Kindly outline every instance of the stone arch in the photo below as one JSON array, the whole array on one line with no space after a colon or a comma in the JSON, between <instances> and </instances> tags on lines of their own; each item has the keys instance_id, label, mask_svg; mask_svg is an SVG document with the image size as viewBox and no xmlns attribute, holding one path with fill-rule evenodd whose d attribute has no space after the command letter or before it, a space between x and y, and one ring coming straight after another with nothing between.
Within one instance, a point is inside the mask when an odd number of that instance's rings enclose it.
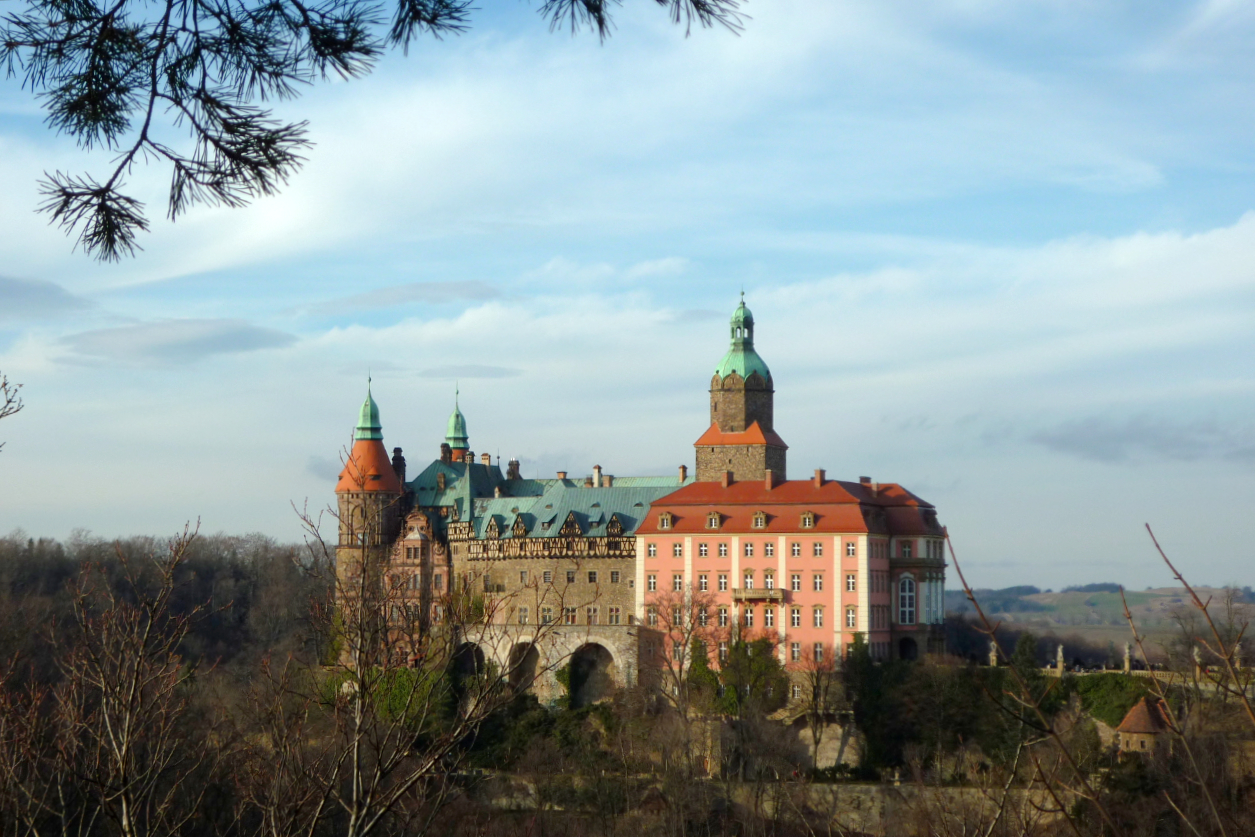
<instances>
[{"instance_id":1,"label":"stone arch","mask_svg":"<svg viewBox=\"0 0 1255 837\"><path fill-rule=\"evenodd\" d=\"M918 645L915 639L911 637L904 637L900 639L898 644L899 658L903 660L914 660L918 658Z\"/></svg>"},{"instance_id":2,"label":"stone arch","mask_svg":"<svg viewBox=\"0 0 1255 837\"><path fill-rule=\"evenodd\" d=\"M516 691L521 692L529 690L536 679L540 663L540 653L533 642L520 642L513 646L509 654L507 670L510 687Z\"/></svg>"},{"instance_id":3,"label":"stone arch","mask_svg":"<svg viewBox=\"0 0 1255 837\"><path fill-rule=\"evenodd\" d=\"M453 675L459 679L483 674L486 669L486 662L484 653L481 647L475 643L467 641L459 645L450 659L450 669Z\"/></svg>"},{"instance_id":4,"label":"stone arch","mask_svg":"<svg viewBox=\"0 0 1255 837\"><path fill-rule=\"evenodd\" d=\"M572 654L569 664L569 690L572 709L591 704L608 697L613 690L617 679L617 667L614 656L605 646L595 642L589 642L582 645Z\"/></svg>"}]
</instances>

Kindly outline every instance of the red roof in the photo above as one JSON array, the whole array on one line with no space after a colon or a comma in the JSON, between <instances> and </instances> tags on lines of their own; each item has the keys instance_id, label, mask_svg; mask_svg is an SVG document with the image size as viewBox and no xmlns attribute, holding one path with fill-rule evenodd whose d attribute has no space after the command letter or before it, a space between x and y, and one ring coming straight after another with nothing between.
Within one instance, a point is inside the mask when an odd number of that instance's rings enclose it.
<instances>
[{"instance_id":1,"label":"red roof","mask_svg":"<svg viewBox=\"0 0 1255 837\"><path fill-rule=\"evenodd\" d=\"M826 480L818 487L813 480L795 480L780 482L768 490L765 480L733 482L725 488L721 482L695 482L657 500L651 506L651 512L637 530L641 534L712 532L707 527L707 514L717 511L721 516L720 530L737 532L788 533L803 531L822 533L889 531L896 535L928 534L937 535L942 533L931 505L896 484L882 484L874 494L872 485L854 482ZM672 513L672 525L666 530L657 527L660 512ZM814 513L814 526L801 529L802 512ZM756 512L766 513L766 527L752 527Z\"/></svg>"},{"instance_id":2,"label":"red roof","mask_svg":"<svg viewBox=\"0 0 1255 837\"><path fill-rule=\"evenodd\" d=\"M768 445L787 449L787 445L783 441L780 436L773 431L764 432L756 420L744 432L722 432L714 422L709 429L694 443L694 447L707 446L760 445Z\"/></svg>"},{"instance_id":3,"label":"red roof","mask_svg":"<svg viewBox=\"0 0 1255 837\"><path fill-rule=\"evenodd\" d=\"M1147 704L1147 700L1144 696L1128 713L1117 728L1116 732L1135 734L1157 734L1166 730L1168 726L1166 721L1165 709L1158 698L1152 698L1153 704Z\"/></svg>"},{"instance_id":4,"label":"red roof","mask_svg":"<svg viewBox=\"0 0 1255 837\"><path fill-rule=\"evenodd\" d=\"M336 493L357 492L383 492L402 493L401 483L393 469L386 450L381 440L358 439L354 444L335 489Z\"/></svg>"}]
</instances>

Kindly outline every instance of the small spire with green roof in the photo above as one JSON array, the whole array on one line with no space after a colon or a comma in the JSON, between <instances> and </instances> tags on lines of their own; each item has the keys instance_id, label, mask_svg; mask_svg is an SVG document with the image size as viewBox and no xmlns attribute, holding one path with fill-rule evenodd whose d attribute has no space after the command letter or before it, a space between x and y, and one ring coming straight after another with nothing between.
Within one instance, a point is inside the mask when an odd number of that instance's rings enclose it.
<instances>
[{"instance_id":1,"label":"small spire with green roof","mask_svg":"<svg viewBox=\"0 0 1255 837\"><path fill-rule=\"evenodd\" d=\"M367 397L361 408L359 419L354 435L354 440L382 440L383 436L381 427L378 407L371 394L370 386L371 382L370 376L368 374L368 390Z\"/></svg>"},{"instance_id":2,"label":"small spire with green roof","mask_svg":"<svg viewBox=\"0 0 1255 837\"><path fill-rule=\"evenodd\" d=\"M461 412L458 403L459 390L455 385L455 408L448 421L446 437L445 441L452 450L468 450L469 442L465 417Z\"/></svg>"},{"instance_id":3,"label":"small spire with green roof","mask_svg":"<svg viewBox=\"0 0 1255 837\"><path fill-rule=\"evenodd\" d=\"M766 380L770 380L770 370L754 349L753 342L754 319L744 300L744 291L742 291L740 303L733 315L730 324L731 347L716 369L716 373L722 380L735 372L743 379L747 379L756 371Z\"/></svg>"}]
</instances>

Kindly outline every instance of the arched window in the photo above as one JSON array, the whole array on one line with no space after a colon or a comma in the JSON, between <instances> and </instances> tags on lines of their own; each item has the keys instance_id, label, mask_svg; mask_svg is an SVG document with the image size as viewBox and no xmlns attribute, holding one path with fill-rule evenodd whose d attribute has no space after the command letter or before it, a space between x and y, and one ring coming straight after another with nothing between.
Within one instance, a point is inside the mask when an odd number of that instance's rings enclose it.
<instances>
[{"instance_id":1,"label":"arched window","mask_svg":"<svg viewBox=\"0 0 1255 837\"><path fill-rule=\"evenodd\" d=\"M916 582L911 576L905 576L900 579L899 586L899 623L905 625L913 625L916 621Z\"/></svg>"}]
</instances>

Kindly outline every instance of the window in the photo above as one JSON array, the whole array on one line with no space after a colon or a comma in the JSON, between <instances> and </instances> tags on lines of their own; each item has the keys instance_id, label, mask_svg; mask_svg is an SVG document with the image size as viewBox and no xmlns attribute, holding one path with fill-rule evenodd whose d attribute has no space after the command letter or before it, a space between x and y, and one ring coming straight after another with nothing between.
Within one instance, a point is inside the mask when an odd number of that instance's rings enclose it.
<instances>
[{"instance_id":1,"label":"window","mask_svg":"<svg viewBox=\"0 0 1255 837\"><path fill-rule=\"evenodd\" d=\"M794 592L801 592L801 574L791 574L791 590Z\"/></svg>"},{"instance_id":2,"label":"window","mask_svg":"<svg viewBox=\"0 0 1255 837\"><path fill-rule=\"evenodd\" d=\"M751 629L754 625L754 608L748 606L743 613L743 620L746 627Z\"/></svg>"},{"instance_id":3,"label":"window","mask_svg":"<svg viewBox=\"0 0 1255 837\"><path fill-rule=\"evenodd\" d=\"M818 592L823 590L823 574L813 574L813 590Z\"/></svg>"},{"instance_id":4,"label":"window","mask_svg":"<svg viewBox=\"0 0 1255 837\"><path fill-rule=\"evenodd\" d=\"M766 589L771 590L775 589L774 574L767 570L764 575L764 585Z\"/></svg>"},{"instance_id":5,"label":"window","mask_svg":"<svg viewBox=\"0 0 1255 837\"><path fill-rule=\"evenodd\" d=\"M765 528L766 522L766 515L762 512L756 512L753 517L753 528L760 529Z\"/></svg>"},{"instance_id":6,"label":"window","mask_svg":"<svg viewBox=\"0 0 1255 837\"><path fill-rule=\"evenodd\" d=\"M520 580L520 585L526 585L528 582L528 570L523 570L519 572Z\"/></svg>"},{"instance_id":7,"label":"window","mask_svg":"<svg viewBox=\"0 0 1255 837\"><path fill-rule=\"evenodd\" d=\"M700 543L698 547L698 551L699 557L703 558L708 557L709 551L708 544L704 543Z\"/></svg>"},{"instance_id":8,"label":"window","mask_svg":"<svg viewBox=\"0 0 1255 837\"><path fill-rule=\"evenodd\" d=\"M652 592L656 592L657 588L657 577L654 573L647 576L647 587L648 591Z\"/></svg>"},{"instance_id":9,"label":"window","mask_svg":"<svg viewBox=\"0 0 1255 837\"><path fill-rule=\"evenodd\" d=\"M795 662L800 661L800 642L792 642L790 646L790 659Z\"/></svg>"},{"instance_id":10,"label":"window","mask_svg":"<svg viewBox=\"0 0 1255 837\"><path fill-rule=\"evenodd\" d=\"M647 553L648 557L657 557L657 548L656 544L650 543L647 547Z\"/></svg>"},{"instance_id":11,"label":"window","mask_svg":"<svg viewBox=\"0 0 1255 837\"><path fill-rule=\"evenodd\" d=\"M656 609L652 606L650 606L647 611L647 622L649 626L657 626L657 616Z\"/></svg>"},{"instance_id":12,"label":"window","mask_svg":"<svg viewBox=\"0 0 1255 837\"><path fill-rule=\"evenodd\" d=\"M728 590L728 578L727 574L719 574L718 579L718 589L721 593Z\"/></svg>"},{"instance_id":13,"label":"window","mask_svg":"<svg viewBox=\"0 0 1255 837\"><path fill-rule=\"evenodd\" d=\"M754 557L754 545L751 543L745 543L744 546L744 557Z\"/></svg>"},{"instance_id":14,"label":"window","mask_svg":"<svg viewBox=\"0 0 1255 837\"><path fill-rule=\"evenodd\" d=\"M819 542L815 542L813 545L813 557L823 557L823 544Z\"/></svg>"},{"instance_id":15,"label":"window","mask_svg":"<svg viewBox=\"0 0 1255 837\"><path fill-rule=\"evenodd\" d=\"M725 606L718 609L718 623L719 627L728 627L728 610Z\"/></svg>"},{"instance_id":16,"label":"window","mask_svg":"<svg viewBox=\"0 0 1255 837\"><path fill-rule=\"evenodd\" d=\"M818 628L823 626L823 611L822 607L815 607L813 610L813 626Z\"/></svg>"},{"instance_id":17,"label":"window","mask_svg":"<svg viewBox=\"0 0 1255 837\"><path fill-rule=\"evenodd\" d=\"M846 607L846 628L853 629L857 627L857 612L855 607Z\"/></svg>"},{"instance_id":18,"label":"window","mask_svg":"<svg viewBox=\"0 0 1255 837\"><path fill-rule=\"evenodd\" d=\"M682 544L678 543L674 543L672 549L673 557L680 558L678 557L683 557L683 549Z\"/></svg>"},{"instance_id":19,"label":"window","mask_svg":"<svg viewBox=\"0 0 1255 837\"><path fill-rule=\"evenodd\" d=\"M728 643L725 641L720 641L718 648L718 658L720 663L726 662L728 655Z\"/></svg>"},{"instance_id":20,"label":"window","mask_svg":"<svg viewBox=\"0 0 1255 837\"><path fill-rule=\"evenodd\" d=\"M573 570L567 570L566 573L566 581L569 585L575 583L576 577L576 572Z\"/></svg>"},{"instance_id":21,"label":"window","mask_svg":"<svg viewBox=\"0 0 1255 837\"><path fill-rule=\"evenodd\" d=\"M617 625L621 624L621 607L613 606L608 608L608 624L613 625Z\"/></svg>"},{"instance_id":22,"label":"window","mask_svg":"<svg viewBox=\"0 0 1255 837\"><path fill-rule=\"evenodd\" d=\"M846 592L856 592L856 574L846 574Z\"/></svg>"},{"instance_id":23,"label":"window","mask_svg":"<svg viewBox=\"0 0 1255 837\"><path fill-rule=\"evenodd\" d=\"M804 512L801 517L801 528L814 528L815 518L813 512Z\"/></svg>"},{"instance_id":24,"label":"window","mask_svg":"<svg viewBox=\"0 0 1255 837\"><path fill-rule=\"evenodd\" d=\"M706 528L711 529L718 529L720 525L720 514L717 512L712 512L707 514Z\"/></svg>"},{"instance_id":25,"label":"window","mask_svg":"<svg viewBox=\"0 0 1255 837\"><path fill-rule=\"evenodd\" d=\"M795 628L801 628L802 614L801 608L795 607L791 609L791 626Z\"/></svg>"},{"instance_id":26,"label":"window","mask_svg":"<svg viewBox=\"0 0 1255 837\"><path fill-rule=\"evenodd\" d=\"M437 572L434 576L433 587L436 591L443 591L444 587L443 580L443 575Z\"/></svg>"},{"instance_id":27,"label":"window","mask_svg":"<svg viewBox=\"0 0 1255 837\"><path fill-rule=\"evenodd\" d=\"M518 623L521 625L525 625L529 624L529 607L520 607L518 611Z\"/></svg>"},{"instance_id":28,"label":"window","mask_svg":"<svg viewBox=\"0 0 1255 837\"><path fill-rule=\"evenodd\" d=\"M822 663L824 658L824 644L821 642L816 642L813 647L813 655L815 663Z\"/></svg>"},{"instance_id":29,"label":"window","mask_svg":"<svg viewBox=\"0 0 1255 837\"><path fill-rule=\"evenodd\" d=\"M673 659L677 660L681 660L683 656L683 644L679 641L673 641Z\"/></svg>"},{"instance_id":30,"label":"window","mask_svg":"<svg viewBox=\"0 0 1255 837\"><path fill-rule=\"evenodd\" d=\"M679 627L683 625L683 615L680 607L673 607L672 612L671 627Z\"/></svg>"},{"instance_id":31,"label":"window","mask_svg":"<svg viewBox=\"0 0 1255 837\"><path fill-rule=\"evenodd\" d=\"M616 570L612 570L610 574L610 581L612 584L616 584L620 582L621 576L620 571Z\"/></svg>"},{"instance_id":32,"label":"window","mask_svg":"<svg viewBox=\"0 0 1255 837\"><path fill-rule=\"evenodd\" d=\"M800 543L795 542L791 544L791 555L794 557L801 557L801 548Z\"/></svg>"},{"instance_id":33,"label":"window","mask_svg":"<svg viewBox=\"0 0 1255 837\"><path fill-rule=\"evenodd\" d=\"M769 558L774 556L774 544L766 543L764 546L764 555Z\"/></svg>"},{"instance_id":34,"label":"window","mask_svg":"<svg viewBox=\"0 0 1255 837\"><path fill-rule=\"evenodd\" d=\"M902 558L908 559L912 557L912 541L904 541L900 543L900 554Z\"/></svg>"},{"instance_id":35,"label":"window","mask_svg":"<svg viewBox=\"0 0 1255 837\"><path fill-rule=\"evenodd\" d=\"M563 608L563 613L564 623L568 625L572 625L576 624L576 609L572 607L567 608Z\"/></svg>"},{"instance_id":36,"label":"window","mask_svg":"<svg viewBox=\"0 0 1255 837\"><path fill-rule=\"evenodd\" d=\"M899 583L899 623L906 625L915 624L916 616L916 583L910 576L904 576Z\"/></svg>"},{"instance_id":37,"label":"window","mask_svg":"<svg viewBox=\"0 0 1255 837\"><path fill-rule=\"evenodd\" d=\"M801 686L797 684L793 684L791 687L791 695L793 699L800 699L801 695Z\"/></svg>"},{"instance_id":38,"label":"window","mask_svg":"<svg viewBox=\"0 0 1255 837\"><path fill-rule=\"evenodd\" d=\"M753 570L748 570L744 572L743 583L743 588L749 590L754 588L754 574Z\"/></svg>"},{"instance_id":39,"label":"window","mask_svg":"<svg viewBox=\"0 0 1255 837\"><path fill-rule=\"evenodd\" d=\"M670 529L672 522L672 516L668 513L662 513L659 518L659 529Z\"/></svg>"},{"instance_id":40,"label":"window","mask_svg":"<svg viewBox=\"0 0 1255 837\"><path fill-rule=\"evenodd\" d=\"M699 590L703 592L707 592L709 588L708 581L708 576L705 574L701 574L699 577Z\"/></svg>"},{"instance_id":41,"label":"window","mask_svg":"<svg viewBox=\"0 0 1255 837\"><path fill-rule=\"evenodd\" d=\"M673 591L677 592L682 591L683 587L683 576L679 574L675 574L673 577Z\"/></svg>"},{"instance_id":42,"label":"window","mask_svg":"<svg viewBox=\"0 0 1255 837\"><path fill-rule=\"evenodd\" d=\"M725 542L718 545L718 553L719 557L728 557L728 546Z\"/></svg>"},{"instance_id":43,"label":"window","mask_svg":"<svg viewBox=\"0 0 1255 837\"><path fill-rule=\"evenodd\" d=\"M857 550L855 542L850 542L846 544L846 553L847 557L856 557Z\"/></svg>"},{"instance_id":44,"label":"window","mask_svg":"<svg viewBox=\"0 0 1255 837\"><path fill-rule=\"evenodd\" d=\"M598 581L598 572L594 570L595 571L588 571L587 575L588 579L588 583L592 584L596 584Z\"/></svg>"},{"instance_id":45,"label":"window","mask_svg":"<svg viewBox=\"0 0 1255 837\"><path fill-rule=\"evenodd\" d=\"M599 624L599 607L594 606L586 607L586 619L588 625L595 625Z\"/></svg>"},{"instance_id":46,"label":"window","mask_svg":"<svg viewBox=\"0 0 1255 837\"><path fill-rule=\"evenodd\" d=\"M546 625L553 623L553 607L546 606L541 608L541 624Z\"/></svg>"},{"instance_id":47,"label":"window","mask_svg":"<svg viewBox=\"0 0 1255 837\"><path fill-rule=\"evenodd\" d=\"M698 622L701 627L706 627L708 623L708 612L707 608L703 607L698 610Z\"/></svg>"},{"instance_id":48,"label":"window","mask_svg":"<svg viewBox=\"0 0 1255 837\"><path fill-rule=\"evenodd\" d=\"M438 605L434 605L432 613L433 621L437 623L441 622L443 614L443 609L441 605L437 604Z\"/></svg>"},{"instance_id":49,"label":"window","mask_svg":"<svg viewBox=\"0 0 1255 837\"><path fill-rule=\"evenodd\" d=\"M764 626L768 628L774 627L775 615L775 609L771 607L766 607L764 613Z\"/></svg>"},{"instance_id":50,"label":"window","mask_svg":"<svg viewBox=\"0 0 1255 837\"><path fill-rule=\"evenodd\" d=\"M547 585L552 584L552 570L547 570L543 572L543 582Z\"/></svg>"}]
</instances>

